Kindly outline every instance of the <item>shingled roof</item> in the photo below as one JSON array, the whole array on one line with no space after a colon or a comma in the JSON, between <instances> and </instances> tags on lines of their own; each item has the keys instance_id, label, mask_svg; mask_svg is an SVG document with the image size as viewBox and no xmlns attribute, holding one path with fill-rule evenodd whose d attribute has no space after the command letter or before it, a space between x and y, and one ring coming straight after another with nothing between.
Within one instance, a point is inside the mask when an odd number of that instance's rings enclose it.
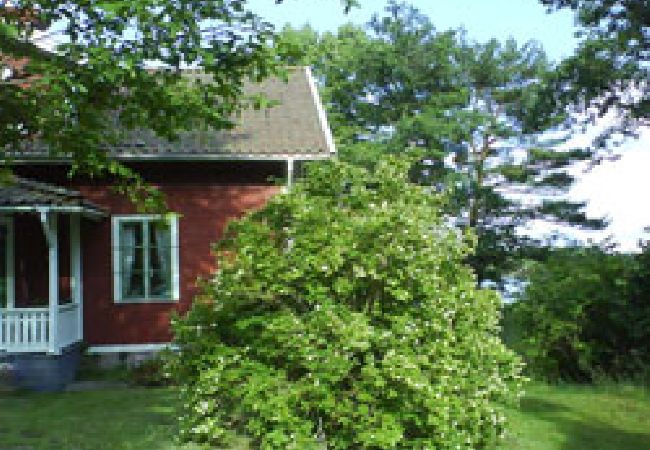
<instances>
[{"instance_id":1,"label":"shingled roof","mask_svg":"<svg viewBox=\"0 0 650 450\"><path fill-rule=\"evenodd\" d=\"M40 182L13 176L10 180L0 182L0 211L35 211L41 209L50 209L70 213L82 213L95 216L104 215L105 211L100 207L83 198L79 192Z\"/></svg>"},{"instance_id":2,"label":"shingled roof","mask_svg":"<svg viewBox=\"0 0 650 450\"><path fill-rule=\"evenodd\" d=\"M264 159L283 159L290 158L310 160L329 157L335 152L331 132L310 69L306 67L291 68L287 82L273 78L258 84L248 83L244 91L246 95L263 93L269 100L278 102L273 106L262 110L246 109L233 120L235 127L228 130L194 130L180 133L179 139L171 142L157 136L151 130L140 130L128 132L126 138L117 146L110 151L117 159L150 160ZM44 158L48 154L43 148L32 147L13 154L16 159ZM187 71L186 76L209 83L209 76L199 71Z\"/></svg>"}]
</instances>

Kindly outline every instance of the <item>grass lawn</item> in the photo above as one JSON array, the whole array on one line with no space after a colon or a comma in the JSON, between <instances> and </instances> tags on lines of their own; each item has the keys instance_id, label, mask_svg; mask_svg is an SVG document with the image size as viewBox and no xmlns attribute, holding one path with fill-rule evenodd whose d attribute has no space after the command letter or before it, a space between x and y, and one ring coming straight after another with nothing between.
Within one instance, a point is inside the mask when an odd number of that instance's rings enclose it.
<instances>
[{"instance_id":1,"label":"grass lawn","mask_svg":"<svg viewBox=\"0 0 650 450\"><path fill-rule=\"evenodd\" d=\"M650 450L650 391L639 387L618 385L592 387L588 386L564 385L556 386L534 385L529 387L519 410L511 412L511 433L505 445L499 449L508 450Z\"/></svg>"},{"instance_id":2,"label":"grass lawn","mask_svg":"<svg viewBox=\"0 0 650 450\"><path fill-rule=\"evenodd\" d=\"M46 449L69 450L103 449L118 450L126 449L187 450L200 448L193 446L179 446L173 441L175 393L168 389L136 389L48 394L18 393L0 393L0 450L35 450ZM650 450L650 392L637 387L614 386L593 387L532 385L519 410L510 413L514 431L500 450Z\"/></svg>"},{"instance_id":3,"label":"grass lawn","mask_svg":"<svg viewBox=\"0 0 650 450\"><path fill-rule=\"evenodd\" d=\"M166 450L195 449L199 447L175 445L173 441L175 393L168 389L155 389L136 388L81 392L57 393L0 393L0 450L38 450L42 449L63 450L104 450Z\"/></svg>"}]
</instances>

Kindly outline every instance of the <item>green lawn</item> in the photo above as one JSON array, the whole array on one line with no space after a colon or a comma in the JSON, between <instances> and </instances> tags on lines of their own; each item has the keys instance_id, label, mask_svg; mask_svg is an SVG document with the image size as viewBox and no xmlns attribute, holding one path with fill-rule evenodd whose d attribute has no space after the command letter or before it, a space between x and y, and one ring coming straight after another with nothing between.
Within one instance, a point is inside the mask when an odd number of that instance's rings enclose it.
<instances>
[{"instance_id":1,"label":"green lawn","mask_svg":"<svg viewBox=\"0 0 650 450\"><path fill-rule=\"evenodd\" d=\"M173 439L175 393L171 390L138 388L113 390L49 394L25 393L0 394L0 450L38 450L43 449L62 450L90 449L104 450L169 450L192 449L197 447L175 445Z\"/></svg>"},{"instance_id":2,"label":"green lawn","mask_svg":"<svg viewBox=\"0 0 650 450\"><path fill-rule=\"evenodd\" d=\"M650 450L650 391L638 387L617 385L592 387L571 385L557 386L534 385L530 387L522 402L521 409L511 413L512 433L502 450Z\"/></svg>"},{"instance_id":3,"label":"green lawn","mask_svg":"<svg viewBox=\"0 0 650 450\"><path fill-rule=\"evenodd\" d=\"M175 393L168 389L137 389L50 394L0 393L0 450L33 450L46 449L69 450L82 449L139 450L190 450L198 447L177 445L173 442ZM513 433L501 450L650 450L650 393L640 388L620 386L602 387L551 386L533 385L523 401L521 410L512 412Z\"/></svg>"}]
</instances>

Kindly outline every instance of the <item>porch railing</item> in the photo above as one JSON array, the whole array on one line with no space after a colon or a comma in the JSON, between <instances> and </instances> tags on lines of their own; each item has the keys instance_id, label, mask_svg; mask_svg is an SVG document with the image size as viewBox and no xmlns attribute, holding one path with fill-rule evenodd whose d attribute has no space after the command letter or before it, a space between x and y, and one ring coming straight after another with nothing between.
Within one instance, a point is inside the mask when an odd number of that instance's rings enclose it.
<instances>
[{"instance_id":1,"label":"porch railing","mask_svg":"<svg viewBox=\"0 0 650 450\"><path fill-rule=\"evenodd\" d=\"M58 309L58 318L57 322L58 336L58 342L59 348L63 348L80 340L80 336L78 326L78 317L79 309L77 304L72 303L65 305L60 305Z\"/></svg>"},{"instance_id":2,"label":"porch railing","mask_svg":"<svg viewBox=\"0 0 650 450\"><path fill-rule=\"evenodd\" d=\"M79 308L77 304L58 305L57 330L57 342L51 342L52 336L52 326L48 308L30 308L0 309L0 351L13 352L44 352L61 349L79 340L81 335L78 326L78 320Z\"/></svg>"}]
</instances>

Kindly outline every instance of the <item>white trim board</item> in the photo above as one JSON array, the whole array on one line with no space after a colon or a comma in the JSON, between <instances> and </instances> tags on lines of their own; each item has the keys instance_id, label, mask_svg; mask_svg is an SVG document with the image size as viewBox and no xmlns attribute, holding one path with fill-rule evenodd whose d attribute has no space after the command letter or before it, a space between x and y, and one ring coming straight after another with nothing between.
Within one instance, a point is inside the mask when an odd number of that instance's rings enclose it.
<instances>
[{"instance_id":1,"label":"white trim board","mask_svg":"<svg viewBox=\"0 0 650 450\"><path fill-rule=\"evenodd\" d=\"M114 159L128 161L146 161L163 162L167 161L188 162L220 161L227 162L280 162L285 161L289 158L302 161L313 161L331 158L333 152L330 147L325 152L313 154L305 153L283 153L251 155L221 155L212 153L196 154L150 153L136 153L122 152L114 157ZM70 164L72 159L63 157L49 157L40 155L29 156L25 155L10 160L15 164ZM0 158L0 162L4 161Z\"/></svg>"},{"instance_id":2,"label":"white trim board","mask_svg":"<svg viewBox=\"0 0 650 450\"><path fill-rule=\"evenodd\" d=\"M166 349L173 349L176 347L171 343L143 343L141 344L123 344L97 345L88 347L85 353L92 354L123 353L130 353L151 352L160 351Z\"/></svg>"},{"instance_id":3,"label":"white trim board","mask_svg":"<svg viewBox=\"0 0 650 450\"><path fill-rule=\"evenodd\" d=\"M305 70L309 86L315 106L316 107L321 128L326 140L326 144L331 156L336 153L336 149L333 136L329 124L328 119L319 94L317 86L310 67L305 65L304 70Z\"/></svg>"},{"instance_id":4,"label":"white trim board","mask_svg":"<svg viewBox=\"0 0 650 450\"><path fill-rule=\"evenodd\" d=\"M0 213L31 212L50 212L68 214L80 214L91 219L98 219L106 217L106 213L79 206L45 206L41 205L25 206L4 206L0 207Z\"/></svg>"}]
</instances>

